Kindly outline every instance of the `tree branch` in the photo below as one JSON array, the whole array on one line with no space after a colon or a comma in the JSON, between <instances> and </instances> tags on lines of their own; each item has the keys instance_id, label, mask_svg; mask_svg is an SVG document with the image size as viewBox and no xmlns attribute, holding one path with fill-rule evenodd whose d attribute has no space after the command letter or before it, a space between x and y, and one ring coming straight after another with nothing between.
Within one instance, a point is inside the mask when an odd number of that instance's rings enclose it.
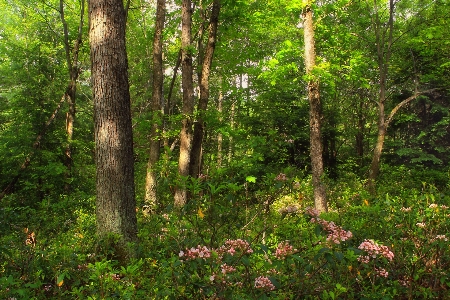
<instances>
[{"instance_id":1,"label":"tree branch","mask_svg":"<svg viewBox=\"0 0 450 300\"><path fill-rule=\"evenodd\" d=\"M411 96L407 98L398 104L393 108L391 112L387 118L385 122L385 127L387 128L392 120L394 116L400 108L401 108L410 102L415 99L420 95L430 93L438 89L436 89L435 87L435 89L431 89L419 92L416 92Z\"/></svg>"}]
</instances>

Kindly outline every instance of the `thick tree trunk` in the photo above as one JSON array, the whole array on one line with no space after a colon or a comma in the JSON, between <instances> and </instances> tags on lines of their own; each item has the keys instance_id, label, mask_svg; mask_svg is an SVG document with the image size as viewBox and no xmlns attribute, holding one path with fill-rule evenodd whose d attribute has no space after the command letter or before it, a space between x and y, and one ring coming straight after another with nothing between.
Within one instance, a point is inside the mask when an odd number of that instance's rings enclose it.
<instances>
[{"instance_id":1,"label":"thick tree trunk","mask_svg":"<svg viewBox=\"0 0 450 300\"><path fill-rule=\"evenodd\" d=\"M319 88L319 84L316 78L310 78L308 84L308 97L310 104L310 150L312 174L314 193L315 208L320 212L327 211L327 203L325 186L322 182L323 170L323 152L321 138L321 130L320 126L321 118L321 110ZM312 71L315 66L315 46L312 8L308 6L304 10L303 14L304 22L305 58L306 74L309 76L313 76Z\"/></svg>"},{"instance_id":2,"label":"thick tree trunk","mask_svg":"<svg viewBox=\"0 0 450 300\"><path fill-rule=\"evenodd\" d=\"M191 155L193 134L192 123L194 104L193 74L191 46L191 0L182 0L182 36L181 40L182 54L182 79L183 101L182 112L183 114L182 127L180 135L180 152L178 170L180 181L175 191L174 202L175 207L179 208L183 206L187 203L187 190L184 181L188 179L189 174L190 154Z\"/></svg>"},{"instance_id":3,"label":"thick tree trunk","mask_svg":"<svg viewBox=\"0 0 450 300\"><path fill-rule=\"evenodd\" d=\"M96 203L97 233L100 239L105 239L109 247L115 250L116 259L124 263L132 254L126 249L126 243L136 241L137 237L137 228L134 175L133 145L130 98L128 78L128 67L125 40L125 12L122 0L90 0L89 4L91 61L94 108L96 180ZM112 234L120 239L115 241L110 240Z\"/></svg>"},{"instance_id":4,"label":"thick tree trunk","mask_svg":"<svg viewBox=\"0 0 450 300\"><path fill-rule=\"evenodd\" d=\"M220 11L220 0L214 0L211 15L207 48L203 59L202 70L200 78L200 96L198 106L199 118L194 124L193 146L192 147L190 167L190 175L195 178L201 173L202 151L202 144L205 126L204 121L204 116L207 108L209 97L209 80L211 67L215 48L219 15Z\"/></svg>"},{"instance_id":5,"label":"thick tree trunk","mask_svg":"<svg viewBox=\"0 0 450 300\"><path fill-rule=\"evenodd\" d=\"M163 95L163 72L162 49L162 33L164 28L165 14L165 0L157 0L157 8L155 29L153 47L153 91L151 103L152 116L152 125L150 134L149 155L146 178L145 191L145 203L153 210L157 204L157 192L156 194L157 180L156 165L160 156L160 138L158 133L161 129L162 120L161 107Z\"/></svg>"}]
</instances>

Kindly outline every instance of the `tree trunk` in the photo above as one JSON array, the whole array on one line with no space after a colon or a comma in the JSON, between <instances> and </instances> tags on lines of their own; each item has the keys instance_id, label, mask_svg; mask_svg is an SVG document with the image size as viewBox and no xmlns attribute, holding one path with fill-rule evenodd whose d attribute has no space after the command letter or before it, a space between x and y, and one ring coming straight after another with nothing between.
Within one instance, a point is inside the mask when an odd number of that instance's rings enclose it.
<instances>
[{"instance_id":1,"label":"tree trunk","mask_svg":"<svg viewBox=\"0 0 450 300\"><path fill-rule=\"evenodd\" d=\"M367 183L368 189L371 194L375 194L375 182L379 173L380 165L380 160L387 128L385 121L385 108L386 94L388 67L390 58L392 51L391 47L393 39L393 19L394 7L393 0L390 0L389 13L389 20L387 29L382 28L381 22L378 11L377 3L375 1L375 23L373 24L376 38L377 55L377 59L379 74L379 81L378 110L378 128L377 141L375 147L369 172L368 181ZM386 38L386 32L388 35Z\"/></svg>"},{"instance_id":2,"label":"tree trunk","mask_svg":"<svg viewBox=\"0 0 450 300\"><path fill-rule=\"evenodd\" d=\"M221 168L222 164L222 156L223 140L223 136L221 132L219 132L217 136L217 168ZM219 117L219 121L222 122L222 114L223 96L222 91L219 91L218 106Z\"/></svg>"},{"instance_id":3,"label":"tree trunk","mask_svg":"<svg viewBox=\"0 0 450 300\"><path fill-rule=\"evenodd\" d=\"M97 233L100 239L104 240L108 249L114 249L116 258L123 263L134 254L126 248L126 243L136 241L137 237L137 228L134 175L133 145L130 98L127 67L128 69L125 39L125 12L122 0L89 0L91 62L94 103L94 124L96 175L96 205ZM112 235L119 238L117 240L111 240Z\"/></svg>"},{"instance_id":4,"label":"tree trunk","mask_svg":"<svg viewBox=\"0 0 450 300\"><path fill-rule=\"evenodd\" d=\"M209 97L209 80L211 67L215 48L219 15L220 11L220 0L214 0L211 15L207 48L203 59L202 70L200 78L200 96L198 106L199 118L194 124L193 146L192 147L190 167L190 175L195 178L197 178L201 171L202 151L202 144L205 124L204 123L204 116L207 108Z\"/></svg>"},{"instance_id":5,"label":"tree trunk","mask_svg":"<svg viewBox=\"0 0 450 300\"><path fill-rule=\"evenodd\" d=\"M165 16L165 0L157 0L157 7L155 29L153 47L153 91L151 103L152 116L152 125L150 135L149 153L150 152L147 168L145 191L145 202L152 210L157 206L157 192L156 194L157 180L156 165L160 156L160 138L158 133L161 129L162 120L161 109L163 94L163 72L162 49L162 32L164 28Z\"/></svg>"},{"instance_id":6,"label":"tree trunk","mask_svg":"<svg viewBox=\"0 0 450 300\"><path fill-rule=\"evenodd\" d=\"M60 17L63 25L64 37L64 46L65 50L69 76L69 84L66 90L65 96L68 104L68 111L66 115L66 128L67 142L65 152L65 165L67 169L65 175L66 179L65 190L67 193L70 189L70 184L72 173L72 166L73 162L72 153L72 145L74 125L76 113L76 93L78 76L80 71L78 65L78 55L82 42L82 38L84 22L85 1L81 0L80 16L80 20L78 28L78 34L74 44L71 57L68 28L64 13L64 1L60 0Z\"/></svg>"},{"instance_id":7,"label":"tree trunk","mask_svg":"<svg viewBox=\"0 0 450 300\"><path fill-rule=\"evenodd\" d=\"M310 6L306 6L303 13L304 23L305 57L306 74L310 77L307 88L308 92L308 97L310 104L310 150L312 174L314 193L315 208L320 212L327 211L327 204L325 187L322 182L323 170L323 152L321 140L321 131L320 127L321 115L321 109L319 89L319 83L313 76L312 71L315 66L315 46L313 21L312 10Z\"/></svg>"},{"instance_id":8,"label":"tree trunk","mask_svg":"<svg viewBox=\"0 0 450 300\"><path fill-rule=\"evenodd\" d=\"M191 0L182 0L182 36L181 40L182 54L182 81L183 99L182 112L183 114L182 127L180 135L180 150L178 170L180 181L175 191L174 202L175 207L179 208L183 206L187 203L187 191L185 183L189 175L190 154L191 154L193 134L192 123L194 105L193 72L192 62L191 35Z\"/></svg>"}]
</instances>

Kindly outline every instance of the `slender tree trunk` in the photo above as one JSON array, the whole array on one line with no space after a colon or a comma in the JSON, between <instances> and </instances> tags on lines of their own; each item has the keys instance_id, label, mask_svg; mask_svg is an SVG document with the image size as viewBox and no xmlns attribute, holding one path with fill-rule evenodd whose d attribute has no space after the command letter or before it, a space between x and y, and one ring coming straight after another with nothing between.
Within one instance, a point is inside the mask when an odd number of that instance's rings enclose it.
<instances>
[{"instance_id":1,"label":"slender tree trunk","mask_svg":"<svg viewBox=\"0 0 450 300\"><path fill-rule=\"evenodd\" d=\"M321 118L321 109L319 89L319 83L313 76L312 71L315 66L315 49L314 30L312 10L310 6L304 8L303 16L304 22L305 58L306 74L311 77L308 82L308 97L310 104L310 150L312 174L314 192L315 208L320 212L327 211L327 204L325 187L322 181L323 171L323 152L321 140L321 130L320 126Z\"/></svg>"},{"instance_id":2,"label":"slender tree trunk","mask_svg":"<svg viewBox=\"0 0 450 300\"><path fill-rule=\"evenodd\" d=\"M394 7L393 0L389 0L389 20L387 29L383 28L378 11L378 7L375 0L375 17L373 25L376 39L377 55L377 59L379 74L379 85L378 108L378 126L377 141L375 146L369 173L367 185L370 193L375 195L375 182L379 173L381 153L382 153L386 133L385 114L385 108L386 94L388 67L390 58L392 51L391 47L393 39L393 21Z\"/></svg>"},{"instance_id":3,"label":"slender tree trunk","mask_svg":"<svg viewBox=\"0 0 450 300\"><path fill-rule=\"evenodd\" d=\"M96 175L96 205L97 233L100 238L105 241L110 249L114 249L116 258L124 264L133 253L126 248L126 243L136 241L137 235L136 203L135 198L133 145L130 96L128 78L128 68L125 38L125 12L122 0L89 0L91 62L94 103L94 124ZM111 234L117 236L119 240L110 240Z\"/></svg>"},{"instance_id":4,"label":"slender tree trunk","mask_svg":"<svg viewBox=\"0 0 450 300\"><path fill-rule=\"evenodd\" d=\"M221 132L219 132L217 136L217 168L220 168L222 165L222 158L223 140L223 136ZM223 96L222 91L219 91L218 105L219 119L220 117L219 121L222 122L222 114Z\"/></svg>"},{"instance_id":5,"label":"slender tree trunk","mask_svg":"<svg viewBox=\"0 0 450 300\"><path fill-rule=\"evenodd\" d=\"M193 146L192 147L190 169L190 175L195 178L201 173L202 151L202 144L205 126L204 121L204 117L207 107L209 99L209 80L211 67L215 48L219 15L220 11L220 0L214 0L211 15L207 48L203 59L202 70L200 78L200 96L198 106L199 118L194 124Z\"/></svg>"},{"instance_id":6,"label":"slender tree trunk","mask_svg":"<svg viewBox=\"0 0 450 300\"><path fill-rule=\"evenodd\" d=\"M188 179L189 174L190 154L191 154L193 134L192 126L192 122L194 106L193 70L192 62L191 27L191 0L182 0L182 36L181 40L182 54L182 81L183 99L182 112L183 114L182 127L180 135L180 152L178 170L180 181L175 191L174 202L175 207L179 208L183 206L187 203L187 190L184 181Z\"/></svg>"},{"instance_id":7,"label":"slender tree trunk","mask_svg":"<svg viewBox=\"0 0 450 300\"><path fill-rule=\"evenodd\" d=\"M63 25L64 39L64 46L65 50L69 76L69 83L65 95L68 106L68 111L66 115L66 128L67 142L65 152L65 165L67 169L65 174L66 180L65 189L67 193L70 189L70 183L73 163L72 152L72 145L74 125L76 113L76 96L77 82L80 71L78 65L78 55L82 42L82 38L84 22L85 1L81 0L80 15L80 20L78 28L78 34L73 47L72 54L70 48L68 26L65 19L64 8L64 1L60 0L60 17Z\"/></svg>"},{"instance_id":8,"label":"slender tree trunk","mask_svg":"<svg viewBox=\"0 0 450 300\"><path fill-rule=\"evenodd\" d=\"M157 0L157 7L155 29L153 47L153 91L151 103L152 116L152 125L150 134L149 157L147 168L145 191L145 202L152 209L156 208L157 200L157 192L156 194L157 180L156 165L159 159L160 153L160 141L159 132L161 129L162 120L161 107L163 95L163 72L162 49L162 33L164 28L165 16L165 0Z\"/></svg>"}]
</instances>

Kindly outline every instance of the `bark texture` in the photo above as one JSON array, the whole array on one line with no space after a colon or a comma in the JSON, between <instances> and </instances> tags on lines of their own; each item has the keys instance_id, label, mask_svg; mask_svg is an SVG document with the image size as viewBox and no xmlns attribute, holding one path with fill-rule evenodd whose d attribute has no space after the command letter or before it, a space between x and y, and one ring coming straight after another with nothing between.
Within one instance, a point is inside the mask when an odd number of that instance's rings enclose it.
<instances>
[{"instance_id":1,"label":"bark texture","mask_svg":"<svg viewBox=\"0 0 450 300\"><path fill-rule=\"evenodd\" d=\"M157 0L157 7L155 29L153 45L153 91L151 103L151 108L153 117L150 135L149 152L149 158L147 168L145 190L145 202L153 210L157 204L157 195L156 191L157 185L157 180L156 165L160 156L160 138L158 133L161 129L162 119L161 106L163 102L163 72L162 49L162 33L164 28L165 16L165 0Z\"/></svg>"},{"instance_id":2,"label":"bark texture","mask_svg":"<svg viewBox=\"0 0 450 300\"><path fill-rule=\"evenodd\" d=\"M208 42L203 59L202 70L200 78L200 96L197 110L199 114L198 120L194 124L193 144L191 154L190 171L190 175L195 178L201 173L202 151L202 145L205 128L204 117L207 107L209 99L209 80L215 47L220 9L220 0L214 0L210 18Z\"/></svg>"},{"instance_id":3,"label":"bark texture","mask_svg":"<svg viewBox=\"0 0 450 300\"><path fill-rule=\"evenodd\" d=\"M193 77L191 33L191 0L182 0L182 36L181 40L182 54L181 58L182 64L182 81L183 99L182 112L183 114L182 127L180 135L180 150L178 170L180 182L175 191L174 200L174 205L179 208L183 206L187 203L187 190L184 181L188 179L189 173L190 156L192 148L193 131L192 126L193 122L194 98Z\"/></svg>"},{"instance_id":4,"label":"bark texture","mask_svg":"<svg viewBox=\"0 0 450 300\"><path fill-rule=\"evenodd\" d=\"M303 17L305 48L305 58L306 74L310 77L307 88L310 107L310 150L312 174L314 193L315 208L320 212L327 211L327 203L325 186L322 181L323 171L323 149L321 139L321 130L320 126L321 118L321 109L319 87L319 83L314 77L312 73L315 66L315 44L314 33L313 16L311 7L307 6L304 10Z\"/></svg>"},{"instance_id":5,"label":"bark texture","mask_svg":"<svg viewBox=\"0 0 450 300\"><path fill-rule=\"evenodd\" d=\"M134 177L133 143L129 87L127 70L128 66L125 43L125 12L122 0L89 0L89 7L92 80L94 100L95 151L96 173L96 203L97 233L101 239L109 238L111 234L119 237L119 241L115 240L113 244L107 244L113 248L118 259L124 261L132 254L125 247L125 243L137 240L137 228Z\"/></svg>"}]
</instances>

